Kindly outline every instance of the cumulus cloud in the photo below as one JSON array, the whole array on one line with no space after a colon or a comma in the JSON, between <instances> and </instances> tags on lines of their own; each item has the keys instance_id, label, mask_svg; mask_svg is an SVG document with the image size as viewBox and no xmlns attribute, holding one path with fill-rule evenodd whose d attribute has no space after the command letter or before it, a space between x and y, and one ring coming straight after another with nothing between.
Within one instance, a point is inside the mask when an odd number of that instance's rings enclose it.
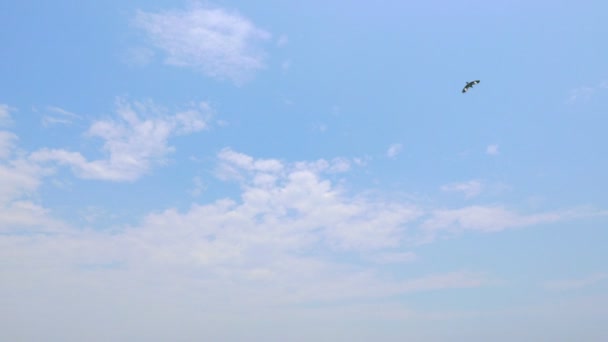
<instances>
[{"instance_id":1,"label":"cumulus cloud","mask_svg":"<svg viewBox=\"0 0 608 342\"><path fill-rule=\"evenodd\" d=\"M91 334L114 340L124 339L125 335L99 325L101 316L106 324L129 326L122 333L148 340L174 338L177 324L188 337L201 336L200 320L217 322L219 331L206 337L225 337L235 324L251 324L251 316L274 323L290 312L295 322L328 310L358 318L369 309L362 302L380 305L377 310L386 313L386 299L424 292L482 287L492 282L484 272L454 270L421 272L419 268L407 268L419 258L411 249L417 233L431 231L436 235L464 230L491 231L557 221L594 213L581 211L522 214L502 207L485 206L432 210L415 204L376 195L351 193L332 182L332 170L343 170L342 159L291 162L272 158L258 158L227 148L217 153L218 175L238 186L238 195L192 205L186 209L169 208L149 213L132 224L109 231L67 227L33 235L38 226L50 226L47 209L14 199L6 212L0 211L0 256L3 274L9 281L0 283L0 292L12 294L3 304L11 323L6 336L24 336L32 322L45 325L51 316L78 328L77 335L87 337ZM6 183L23 183L28 192L36 189L36 183L15 180ZM400 318L415 314L402 307L393 313ZM305 307L324 307L307 317ZM142 122L138 115L127 115L125 121ZM398 273L387 270L395 266L401 269ZM19 216L1 218L7 212ZM96 312L92 317L81 312Z\"/></svg>"},{"instance_id":2,"label":"cumulus cloud","mask_svg":"<svg viewBox=\"0 0 608 342\"><path fill-rule=\"evenodd\" d=\"M215 8L197 4L186 10L170 10L153 13L153 12L138 11L133 21L136 26L144 30L155 47L165 52L167 56L165 62L170 65L194 68L211 77L222 79L229 79L239 84L248 79L257 71L263 68L265 55L260 43L269 40L271 35L267 32L257 27L249 20L239 14L220 8Z\"/></svg>"},{"instance_id":3,"label":"cumulus cloud","mask_svg":"<svg viewBox=\"0 0 608 342\"><path fill-rule=\"evenodd\" d=\"M301 304L326 303L333 305L343 300L384 298L426 291L479 287L487 283L487 277L482 273L457 271L438 273L416 273L394 276L379 269L340 258L355 253L376 264L412 262L416 258L413 253L400 251L406 226L421 214L412 205L363 196L348 195L323 176L332 167L310 162L290 163L273 159L259 159L228 149L218 153L219 162L230 164L241 176L241 196L237 199L223 198L207 204L194 204L187 210L168 209L148 214L137 223L111 232L74 229L41 235L21 234L0 234L0 258L5 261L2 272L13 281L0 283L0 291L11 293L22 300L4 304L9 308L18 305L30 314L46 316L38 311L30 311L41 296L50 294L66 307L78 306L83 301L99 315L112 315L121 306L129 316L147 312L166 312L165 305L190 312L197 317L215 317L223 322L235 320L222 316L237 313L264 313L276 319L278 311L297 310ZM34 285L25 292L17 285L26 282ZM153 309L146 305L166 300L166 303ZM68 312L60 312L63 318L79 318Z\"/></svg>"},{"instance_id":4,"label":"cumulus cloud","mask_svg":"<svg viewBox=\"0 0 608 342\"><path fill-rule=\"evenodd\" d=\"M97 179L117 181L132 181L137 179L145 173L155 164L162 163L174 149L167 143L170 137L201 131L206 128L211 109L205 102L174 114L167 114L167 111L151 102L134 102L130 103L124 100L119 100L117 104L117 118L113 119L100 120L93 123L87 132L87 136L101 138L104 142L102 150L107 154L107 159L89 161L79 152L73 152L62 149L42 149L31 154L30 159L35 162L56 162L60 164L69 165L77 176L89 179Z\"/></svg>"},{"instance_id":5,"label":"cumulus cloud","mask_svg":"<svg viewBox=\"0 0 608 342\"><path fill-rule=\"evenodd\" d=\"M42 182L42 178L50 171L23 158L17 150L17 135L7 131L0 131L0 234L11 232L20 233L24 231L35 232L47 232L61 228L63 224L51 218L48 210L31 201Z\"/></svg>"}]
</instances>

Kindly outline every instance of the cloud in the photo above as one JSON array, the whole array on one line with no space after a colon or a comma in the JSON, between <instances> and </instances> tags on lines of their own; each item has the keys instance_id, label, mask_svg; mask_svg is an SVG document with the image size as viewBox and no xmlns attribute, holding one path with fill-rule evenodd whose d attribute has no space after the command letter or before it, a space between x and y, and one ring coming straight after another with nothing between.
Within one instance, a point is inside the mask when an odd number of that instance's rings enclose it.
<instances>
[{"instance_id":1,"label":"cloud","mask_svg":"<svg viewBox=\"0 0 608 342\"><path fill-rule=\"evenodd\" d=\"M407 263L415 261L418 258L416 254L412 252L382 252L380 253L368 256L368 259L374 262L382 264L403 263Z\"/></svg>"},{"instance_id":2,"label":"cloud","mask_svg":"<svg viewBox=\"0 0 608 342\"><path fill-rule=\"evenodd\" d=\"M137 102L129 103L123 100L118 100L117 107L117 119L98 120L92 124L87 133L88 136L101 138L104 142L102 150L107 154L107 159L89 161L78 152L73 152L61 149L43 149L33 152L30 156L30 160L40 163L45 162L54 162L70 166L76 175L81 178L120 181L132 181L137 179L147 172L154 164L163 163L167 155L173 151L173 147L168 145L169 138L178 135L188 134L200 131L206 128L211 109L205 102L171 115L164 109L151 102Z\"/></svg>"},{"instance_id":3,"label":"cloud","mask_svg":"<svg viewBox=\"0 0 608 342\"><path fill-rule=\"evenodd\" d=\"M14 109L5 104L0 104L0 126L6 125L10 123L11 121L11 114L10 116L11 111L14 111Z\"/></svg>"},{"instance_id":4,"label":"cloud","mask_svg":"<svg viewBox=\"0 0 608 342\"><path fill-rule=\"evenodd\" d=\"M586 277L575 279L570 279L547 282L544 287L550 290L561 291L573 290L580 289L596 285L605 281L608 280L608 273L596 273Z\"/></svg>"},{"instance_id":5,"label":"cloud","mask_svg":"<svg viewBox=\"0 0 608 342\"><path fill-rule=\"evenodd\" d=\"M441 188L442 191L451 192L462 192L467 199L472 198L478 196L481 192L483 187L481 182L477 180L472 180L466 182L458 183L454 183L443 185Z\"/></svg>"},{"instance_id":6,"label":"cloud","mask_svg":"<svg viewBox=\"0 0 608 342\"><path fill-rule=\"evenodd\" d=\"M570 91L570 96L566 102L569 103L583 102L587 102L599 91L604 89L608 89L608 81L603 81L598 84L591 86L583 86L575 88Z\"/></svg>"},{"instance_id":7,"label":"cloud","mask_svg":"<svg viewBox=\"0 0 608 342\"><path fill-rule=\"evenodd\" d=\"M11 154L15 145L15 143L17 140L17 136L11 132L5 131L0 131L0 160L5 159L7 159Z\"/></svg>"},{"instance_id":8,"label":"cloud","mask_svg":"<svg viewBox=\"0 0 608 342\"><path fill-rule=\"evenodd\" d=\"M486 154L494 156L499 154L499 146L495 144L491 144L486 147Z\"/></svg>"},{"instance_id":9,"label":"cloud","mask_svg":"<svg viewBox=\"0 0 608 342\"><path fill-rule=\"evenodd\" d=\"M69 307L86 301L88 307L108 309L123 307L131 314L139 313L140 304L170 298L167 305L214 317L251 308L252 312L297 309L301 304L338 303L343 300L384 298L426 291L480 287L487 283L487 277L482 273L458 271L394 276L367 263L349 262L345 257L354 253L375 264L414 262L414 253L400 251L407 224L412 223L421 213L412 205L363 196L352 196L341 190L325 177L331 170L331 162L286 162L273 159L258 159L226 148L218 153L218 163L231 165L241 177L239 200L224 198L205 204L195 204L183 211L172 208L147 214L138 223L109 232L75 228L38 235L16 233L0 235L0 259L5 260L3 273L13 281L0 283L0 290L32 300L19 303L24 308L37 302L37 297L49 293ZM26 296L18 285L27 282L33 285ZM81 298L79 289L86 289L87 296Z\"/></svg>"},{"instance_id":10,"label":"cloud","mask_svg":"<svg viewBox=\"0 0 608 342\"><path fill-rule=\"evenodd\" d=\"M51 218L48 210L30 200L34 198L44 176L48 175L50 171L23 158L17 147L18 136L11 132L0 131L0 234L32 232L47 232L60 229L64 226L58 221Z\"/></svg>"},{"instance_id":11,"label":"cloud","mask_svg":"<svg viewBox=\"0 0 608 342\"><path fill-rule=\"evenodd\" d=\"M402 149L402 145L397 143L390 145L386 153L387 157L390 158L394 158L400 153Z\"/></svg>"},{"instance_id":12,"label":"cloud","mask_svg":"<svg viewBox=\"0 0 608 342\"><path fill-rule=\"evenodd\" d=\"M264 337L278 321L295 324L305 318L304 332L312 319L340 317L340 322L376 319L424 317L425 313L408 309L403 297L426 292L480 288L492 283L490 277L483 272L457 269L438 271L408 266L424 256L413 253L411 239L422 231L431 230L437 234L446 234L454 230L494 231L591 215L593 211L576 210L524 215L500 206L473 206L455 209L428 209L415 204L366 193L352 193L331 179L345 158L293 162L271 158L258 158L227 148L217 153L217 174L238 187L237 195L203 203L194 203L188 208L167 208L149 213L129 224L110 230L73 227L56 222L54 228L37 235L39 227L52 227L49 210L16 198L37 189L36 170L30 170L34 179L10 180L6 184L20 183L25 187L14 194L6 211L0 211L0 257L3 275L8 281L0 282L0 292L10 294L0 310L10 313L3 336L32 336L31 340L45 339L35 333L40 330L57 340L66 340L67 333L88 340L93 336L106 340L175 340L177 331L187 338L204 336L203 340L222 340L238 326L262 325L259 335ZM25 174L31 163L20 165L14 161L12 175ZM143 119L128 112L122 114L125 122L142 123ZM200 321L212 322L213 329L200 329ZM46 329L28 329L33 324ZM158 114L165 120L175 116ZM118 325L125 329L106 329Z\"/></svg>"},{"instance_id":13,"label":"cloud","mask_svg":"<svg viewBox=\"0 0 608 342\"><path fill-rule=\"evenodd\" d=\"M575 219L584 217L603 216L608 215L608 212L585 208L578 208L566 210L529 214L522 214L508 209L503 206L493 205L495 206L474 205L457 209L448 209L432 210L422 224L421 228L427 232L426 240L431 241L436 237L446 233L457 233L467 231L492 232L496 232L508 229L551 223Z\"/></svg>"},{"instance_id":14,"label":"cloud","mask_svg":"<svg viewBox=\"0 0 608 342\"><path fill-rule=\"evenodd\" d=\"M154 13L142 11L137 12L133 21L135 26L145 31L153 45L157 48L165 52L167 56L165 62L170 65L193 68L200 71L209 76L219 79L229 79L237 83L241 83L247 80L257 71L264 68L265 53L259 44L269 39L272 35L257 27L246 18L236 13L230 12L220 8L214 8L197 4L187 10L171 10Z\"/></svg>"},{"instance_id":15,"label":"cloud","mask_svg":"<svg viewBox=\"0 0 608 342\"><path fill-rule=\"evenodd\" d=\"M149 65L152 62L155 55L155 51L150 48L144 47L130 47L125 53L123 57L123 61L127 64L132 66L141 67Z\"/></svg>"},{"instance_id":16,"label":"cloud","mask_svg":"<svg viewBox=\"0 0 608 342\"><path fill-rule=\"evenodd\" d=\"M206 186L203 182L201 178L197 176L193 178L193 187L190 191L189 193L194 197L198 197L199 196L206 190Z\"/></svg>"},{"instance_id":17,"label":"cloud","mask_svg":"<svg viewBox=\"0 0 608 342\"><path fill-rule=\"evenodd\" d=\"M80 120L83 118L78 115L68 111L62 108L54 106L47 106L44 110L48 113L42 117L42 123L45 127L50 125L57 124L62 124L67 125L72 124L74 120Z\"/></svg>"},{"instance_id":18,"label":"cloud","mask_svg":"<svg viewBox=\"0 0 608 342\"><path fill-rule=\"evenodd\" d=\"M569 103L573 103L578 101L582 101L585 102L589 101L596 90L594 87L590 87L584 86L585 87L581 87L571 90L569 99L568 100Z\"/></svg>"}]
</instances>

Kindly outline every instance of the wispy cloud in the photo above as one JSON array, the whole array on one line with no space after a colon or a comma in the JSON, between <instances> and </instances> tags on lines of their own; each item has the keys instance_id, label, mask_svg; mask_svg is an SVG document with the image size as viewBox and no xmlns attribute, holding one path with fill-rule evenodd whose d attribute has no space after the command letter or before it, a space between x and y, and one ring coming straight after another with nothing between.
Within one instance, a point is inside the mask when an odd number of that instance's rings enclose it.
<instances>
[{"instance_id":1,"label":"wispy cloud","mask_svg":"<svg viewBox=\"0 0 608 342\"><path fill-rule=\"evenodd\" d=\"M15 109L5 104L0 104L0 126L6 125L10 123L11 121L11 117L10 113Z\"/></svg>"},{"instance_id":2,"label":"wispy cloud","mask_svg":"<svg viewBox=\"0 0 608 342\"><path fill-rule=\"evenodd\" d=\"M427 239L433 240L435 237L445 233L452 234L466 231L495 232L507 229L538 225L575 219L584 217L603 216L608 215L608 212L587 208L579 208L557 211L527 214L518 213L503 206L493 205L488 206L480 205L474 205L456 209L448 209L432 210L422 224L421 228L427 232Z\"/></svg>"},{"instance_id":3,"label":"wispy cloud","mask_svg":"<svg viewBox=\"0 0 608 342\"><path fill-rule=\"evenodd\" d=\"M123 61L127 64L132 66L141 67L149 65L152 62L155 55L155 51L150 48L140 46L138 47L132 47L128 49L125 53L123 57Z\"/></svg>"},{"instance_id":4,"label":"wispy cloud","mask_svg":"<svg viewBox=\"0 0 608 342\"><path fill-rule=\"evenodd\" d=\"M403 263L407 263L415 261L418 258L416 254L412 252L387 252L389 251L371 255L367 258L370 260L382 264Z\"/></svg>"},{"instance_id":5,"label":"wispy cloud","mask_svg":"<svg viewBox=\"0 0 608 342\"><path fill-rule=\"evenodd\" d=\"M206 187L201 178L197 176L193 178L193 187L190 191L190 193L193 197L197 197L201 195L206 188Z\"/></svg>"},{"instance_id":6,"label":"wispy cloud","mask_svg":"<svg viewBox=\"0 0 608 342\"><path fill-rule=\"evenodd\" d=\"M576 88L571 90L570 93L568 100L569 103L572 103L580 101L585 102L589 101L594 93L596 92L596 88L594 87L583 86L583 87Z\"/></svg>"},{"instance_id":7,"label":"wispy cloud","mask_svg":"<svg viewBox=\"0 0 608 342\"><path fill-rule=\"evenodd\" d=\"M597 92L608 88L608 81L601 81L600 83L595 85L589 86L583 86L570 90L570 94L567 103L588 102Z\"/></svg>"},{"instance_id":8,"label":"wispy cloud","mask_svg":"<svg viewBox=\"0 0 608 342\"><path fill-rule=\"evenodd\" d=\"M397 143L390 145L386 153L386 155L387 157L392 159L394 158L401 152L402 148L402 144Z\"/></svg>"},{"instance_id":9,"label":"wispy cloud","mask_svg":"<svg viewBox=\"0 0 608 342\"><path fill-rule=\"evenodd\" d=\"M152 165L164 162L165 157L174 150L168 143L169 138L176 135L188 134L200 131L206 128L211 109L205 102L198 105L176 113L172 115L167 113L165 109L150 102L137 102L129 103L124 100L119 100L117 104L117 118L97 121L92 124L87 133L91 137L97 137L104 140L103 151L108 155L107 159L88 161L81 153L60 149L42 149L31 154L30 160L37 162L47 162L51 161L71 166L76 175L83 178L119 181L134 181L150 169Z\"/></svg>"},{"instance_id":10,"label":"wispy cloud","mask_svg":"<svg viewBox=\"0 0 608 342\"><path fill-rule=\"evenodd\" d=\"M486 154L493 156L498 155L499 153L499 146L496 144L491 144L486 147Z\"/></svg>"},{"instance_id":11,"label":"wispy cloud","mask_svg":"<svg viewBox=\"0 0 608 342\"><path fill-rule=\"evenodd\" d=\"M552 281L545 283L545 288L552 290L561 291L580 289L587 287L596 285L605 281L608 280L608 273L597 273L581 278L571 279Z\"/></svg>"},{"instance_id":12,"label":"wispy cloud","mask_svg":"<svg viewBox=\"0 0 608 342\"><path fill-rule=\"evenodd\" d=\"M67 125L72 124L74 120L81 120L82 118L81 116L56 106L47 106L43 109L48 113L42 116L42 123L45 127L50 125L59 124Z\"/></svg>"},{"instance_id":13,"label":"wispy cloud","mask_svg":"<svg viewBox=\"0 0 608 342\"><path fill-rule=\"evenodd\" d=\"M201 71L208 76L220 79L229 79L237 83L245 81L251 77L257 71L264 67L265 54L260 44L272 37L269 33L255 26L251 21L237 13L231 12L224 9L197 4L186 10L170 10L153 13L154 12L138 11L133 21L135 25L146 32L152 44L166 53L166 63L170 65L193 68Z\"/></svg>"},{"instance_id":14,"label":"wispy cloud","mask_svg":"<svg viewBox=\"0 0 608 342\"><path fill-rule=\"evenodd\" d=\"M441 188L442 191L451 192L462 192L467 199L472 198L477 196L481 193L483 185L480 181L476 180L470 180L470 181L458 183L454 183L443 185Z\"/></svg>"},{"instance_id":15,"label":"wispy cloud","mask_svg":"<svg viewBox=\"0 0 608 342\"><path fill-rule=\"evenodd\" d=\"M287 72L291 67L291 63L292 64L290 60L286 60L281 63L281 68L283 72Z\"/></svg>"},{"instance_id":16,"label":"wispy cloud","mask_svg":"<svg viewBox=\"0 0 608 342\"><path fill-rule=\"evenodd\" d=\"M16 140L17 142L17 137L14 133L6 131L0 131L0 161L3 159L7 159L11 154L15 145Z\"/></svg>"}]
</instances>

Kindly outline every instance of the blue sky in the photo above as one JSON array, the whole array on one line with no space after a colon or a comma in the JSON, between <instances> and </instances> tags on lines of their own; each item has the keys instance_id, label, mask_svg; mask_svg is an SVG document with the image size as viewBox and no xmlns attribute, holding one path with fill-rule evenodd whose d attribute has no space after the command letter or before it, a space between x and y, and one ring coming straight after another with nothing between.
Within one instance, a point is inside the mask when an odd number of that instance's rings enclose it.
<instances>
[{"instance_id":1,"label":"blue sky","mask_svg":"<svg viewBox=\"0 0 608 342\"><path fill-rule=\"evenodd\" d=\"M605 153L608 100L607 5L601 1L430 1L406 4L394 1L374 3L257 1L162 1L46 2L29 0L4 4L0 16L1 75L0 116L0 309L2 341L101 341L252 341L423 341L604 340L608 333L600 318L608 316L608 206ZM460 93L466 81L481 80L469 93Z\"/></svg>"}]
</instances>

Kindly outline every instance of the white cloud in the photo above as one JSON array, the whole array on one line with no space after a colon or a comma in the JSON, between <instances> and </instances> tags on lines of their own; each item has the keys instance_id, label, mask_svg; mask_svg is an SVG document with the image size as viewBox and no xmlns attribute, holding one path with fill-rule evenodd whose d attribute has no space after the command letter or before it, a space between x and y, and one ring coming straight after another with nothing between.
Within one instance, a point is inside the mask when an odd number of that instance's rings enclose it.
<instances>
[{"instance_id":1,"label":"white cloud","mask_svg":"<svg viewBox=\"0 0 608 342\"><path fill-rule=\"evenodd\" d=\"M100 120L93 123L86 134L91 137L98 137L104 140L103 151L108 155L107 159L89 161L78 152L73 152L61 149L42 149L31 154L30 159L36 162L45 162L52 161L71 166L76 175L83 178L119 181L132 181L140 177L150 169L152 165L164 162L167 155L173 151L172 147L168 145L168 139L173 136L193 133L205 129L211 111L208 105L204 103L172 115L167 114L166 110L150 102L138 102L128 103L123 100L119 100L117 106L117 119Z\"/></svg>"},{"instance_id":2,"label":"white cloud","mask_svg":"<svg viewBox=\"0 0 608 342\"><path fill-rule=\"evenodd\" d=\"M595 87L584 86L571 90L569 99L568 100L569 103L572 103L580 101L586 102L589 101L596 91Z\"/></svg>"},{"instance_id":3,"label":"white cloud","mask_svg":"<svg viewBox=\"0 0 608 342\"><path fill-rule=\"evenodd\" d=\"M544 287L551 290L561 291L581 289L586 287L593 286L608 280L608 273L596 273L582 278L562 280L547 282Z\"/></svg>"},{"instance_id":4,"label":"white cloud","mask_svg":"<svg viewBox=\"0 0 608 342\"><path fill-rule=\"evenodd\" d=\"M63 224L51 218L48 210L31 201L40 185L43 177L48 174L49 170L43 168L22 158L18 152L16 142L18 138L13 132L0 131L0 234L30 232L49 232L62 228Z\"/></svg>"},{"instance_id":5,"label":"white cloud","mask_svg":"<svg viewBox=\"0 0 608 342\"><path fill-rule=\"evenodd\" d=\"M491 144L486 147L486 154L491 155L498 155L499 153L499 146L495 144Z\"/></svg>"},{"instance_id":6,"label":"white cloud","mask_svg":"<svg viewBox=\"0 0 608 342\"><path fill-rule=\"evenodd\" d=\"M206 187L201 178L197 176L193 178L193 188L190 192L190 193L193 197L197 197L201 195L206 188Z\"/></svg>"},{"instance_id":7,"label":"white cloud","mask_svg":"<svg viewBox=\"0 0 608 342\"><path fill-rule=\"evenodd\" d=\"M599 91L604 89L608 89L608 81L601 81L599 84L591 86L583 86L575 88L570 91L570 96L566 102L568 103L583 102L587 102Z\"/></svg>"},{"instance_id":8,"label":"white cloud","mask_svg":"<svg viewBox=\"0 0 608 342\"><path fill-rule=\"evenodd\" d=\"M44 172L45 171L36 165L23 160L16 159L8 161L8 163L0 163L0 206L7 203L29 196L37 189L40 184L40 179Z\"/></svg>"},{"instance_id":9,"label":"white cloud","mask_svg":"<svg viewBox=\"0 0 608 342\"><path fill-rule=\"evenodd\" d=\"M340 320L397 319L419 317L425 314L407 309L402 298L412 293L483 287L491 282L484 273L455 270L420 272L404 263L416 262L416 254L406 251L412 235L421 230L432 230L437 234L452 230L471 230L490 231L554 221L592 214L581 210L525 215L500 207L475 206L448 210L429 210L410 203L375 196L349 193L331 181L332 168L339 168L342 159L294 162L256 158L228 148L218 152L218 164L230 169L227 179L238 179L239 195L234 198L221 198L211 203L195 204L184 210L169 208L148 214L134 224L106 231L61 226L59 222L44 234L31 234L41 227L52 227L47 209L14 199L5 211L0 210L0 257L3 277L10 281L0 282L0 292L11 294L3 303L0 313L9 313L2 336L29 336L33 339L66 340L69 333L89 341L93 335L105 340L165 340L203 336L202 340L223 340L234 331L234 326L245 327L262 324L258 336L265 336L277 322L309 322L320 317L328 319L340 312ZM6 184L21 183L25 187L18 194L35 190L38 184L34 181L11 179ZM28 329L32 324L53 335L41 337ZM124 121L142 123L138 116L126 112ZM213 329L200 329L200 321L213 322ZM13 176L26 173L27 167L14 164L13 168L21 167ZM108 325L127 329L107 329ZM398 266L399 272L386 270Z\"/></svg>"},{"instance_id":10,"label":"white cloud","mask_svg":"<svg viewBox=\"0 0 608 342\"><path fill-rule=\"evenodd\" d=\"M426 238L428 241L443 233L456 233L466 231L495 232L507 229L523 227L569 220L583 217L604 216L608 214L607 212L586 208L578 208L567 210L529 214L522 214L508 209L503 206L493 206L474 205L457 209L444 209L431 211L421 226L428 234Z\"/></svg>"},{"instance_id":11,"label":"white cloud","mask_svg":"<svg viewBox=\"0 0 608 342\"><path fill-rule=\"evenodd\" d=\"M42 124L45 126L56 124L62 124L67 125L72 124L74 120L79 120L83 118L81 116L71 112L59 107L53 106L45 106L45 111L49 114L45 114L42 118Z\"/></svg>"},{"instance_id":12,"label":"white cloud","mask_svg":"<svg viewBox=\"0 0 608 342\"><path fill-rule=\"evenodd\" d=\"M442 191L453 192L462 192L467 199L472 198L477 196L481 193L483 185L480 181L476 180L470 180L470 181L458 183L454 183L443 185L441 188Z\"/></svg>"},{"instance_id":13,"label":"white cloud","mask_svg":"<svg viewBox=\"0 0 608 342\"><path fill-rule=\"evenodd\" d=\"M230 202L233 213L227 215L235 217L247 217L236 212L249 212L264 213L263 218L248 218L253 222L243 222L239 225L245 227L253 223L260 224L259 228L246 229L252 233L270 224L265 221L280 224L281 230L272 233L272 239L278 241L283 237L290 242L292 238L299 237L294 241L306 241L314 239L306 243L322 240L324 245L340 249L369 249L393 246L399 243L404 224L416 218L419 214L416 208L409 205L381 201L371 202L364 198L349 199L329 181L321 178L322 173L345 172L350 164L340 158L329 162L322 159L314 162L297 162L288 164L274 159L256 159L229 149L224 149L219 153L220 165L217 175L224 179L239 179L243 188L243 205ZM308 222L302 227L302 221ZM290 246L286 241L285 246Z\"/></svg>"},{"instance_id":14,"label":"white cloud","mask_svg":"<svg viewBox=\"0 0 608 342\"><path fill-rule=\"evenodd\" d=\"M390 145L386 153L387 157L391 158L395 158L401 151L402 149L402 145L397 143Z\"/></svg>"},{"instance_id":15,"label":"white cloud","mask_svg":"<svg viewBox=\"0 0 608 342\"><path fill-rule=\"evenodd\" d=\"M130 47L125 53L123 59L125 63L132 66L141 67L149 65L153 60L155 53L152 49L145 47Z\"/></svg>"},{"instance_id":16,"label":"white cloud","mask_svg":"<svg viewBox=\"0 0 608 342\"><path fill-rule=\"evenodd\" d=\"M10 114L14 109L5 104L0 104L0 126L6 125L10 123L11 121L11 116Z\"/></svg>"},{"instance_id":17,"label":"white cloud","mask_svg":"<svg viewBox=\"0 0 608 342\"><path fill-rule=\"evenodd\" d=\"M264 67L264 53L259 43L270 39L270 34L263 30L256 27L252 22L240 15L220 8L212 8L197 4L188 10L172 10L155 13L142 11L138 11L134 19L135 25L147 33L153 45L167 53L166 63L171 65L194 68L211 77L222 79L229 79L237 83L241 83L249 78L257 71Z\"/></svg>"},{"instance_id":18,"label":"white cloud","mask_svg":"<svg viewBox=\"0 0 608 342\"><path fill-rule=\"evenodd\" d=\"M0 160L5 159L7 159L11 154L15 145L15 143L17 140L17 136L14 134L10 132L6 131L0 131Z\"/></svg>"},{"instance_id":19,"label":"white cloud","mask_svg":"<svg viewBox=\"0 0 608 342\"><path fill-rule=\"evenodd\" d=\"M417 255L412 252L382 252L377 254L371 255L369 257L370 260L381 264L404 263L414 262L417 258Z\"/></svg>"},{"instance_id":20,"label":"white cloud","mask_svg":"<svg viewBox=\"0 0 608 342\"><path fill-rule=\"evenodd\" d=\"M271 159L257 159L229 149L219 152L220 163L228 163L243 176L240 200L222 199L206 204L194 204L185 211L170 209L148 214L137 224L109 232L75 229L51 232L45 235L15 234L0 235L0 259L5 260L2 273L12 281L0 283L0 291L11 293L20 298L19 305L27 313L43 295L63 303L68 307L84 303L98 314L114 316L113 311L125 313L127 317L151 311L166 312L164 305L193 313L198 317L213 317L234 322L224 315L235 312L264 312L270 318L278 317L278 311L297 310L300 304L323 303L338 305L341 300L384 298L424 291L479 287L487 283L486 275L472 272L452 272L393 276L365 263L338 261L341 255L358 254L376 263L401 263L414 261L415 254L394 250L402 243L406 224L411 223L419 216L418 210L410 205L362 196L349 196L320 175L329 170L330 166L319 167L315 162L286 163ZM160 301L165 304L153 309L146 306ZM69 312L58 311L59 316L72 318ZM24 292L20 284L34 284Z\"/></svg>"}]
</instances>

